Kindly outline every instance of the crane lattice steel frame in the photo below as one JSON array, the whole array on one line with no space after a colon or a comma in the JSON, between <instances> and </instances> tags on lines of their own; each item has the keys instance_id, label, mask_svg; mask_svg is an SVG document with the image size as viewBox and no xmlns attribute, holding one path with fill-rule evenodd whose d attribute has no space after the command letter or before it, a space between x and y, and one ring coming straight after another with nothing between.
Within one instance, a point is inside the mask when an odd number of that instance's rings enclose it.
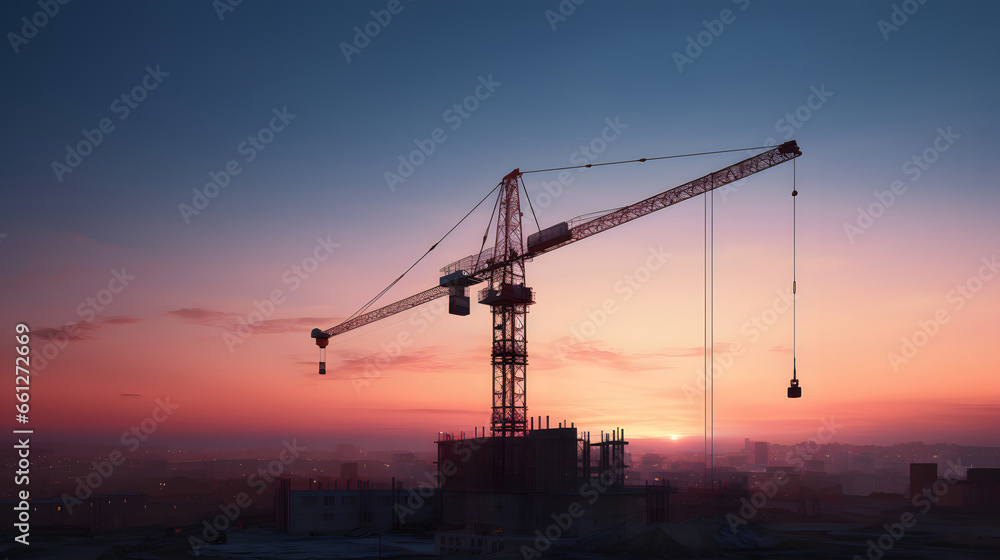
<instances>
[{"instance_id":1,"label":"crane lattice steel frame","mask_svg":"<svg viewBox=\"0 0 1000 560\"><path fill-rule=\"evenodd\" d=\"M519 195L520 170L516 169L503 178L499 195L494 247L455 262L441 269L439 285L404 299L350 319L326 330L313 329L312 336L321 350L320 373L325 373L325 349L329 338L442 297L449 296L449 312L458 315L469 315L468 287L488 280L488 286L479 292L479 303L490 305L493 317L493 344L491 353L493 372L493 401L491 419L492 436L525 436L527 415L526 388L527 357L526 315L531 304L535 303L532 289L525 285L525 261L728 184L798 157L802 154L794 140L727 167L630 205L578 223L562 222L528 237L527 249L523 244Z\"/></svg>"},{"instance_id":2,"label":"crane lattice steel frame","mask_svg":"<svg viewBox=\"0 0 1000 560\"><path fill-rule=\"evenodd\" d=\"M490 305L493 318L493 343L491 355L493 374L493 400L491 418L491 428L494 436L524 436L527 427L526 384L527 358L526 315L530 304L534 303L532 290L525 285L525 277L519 196L519 170L514 170L504 178L501 189L493 255L504 256L503 264L492 269L489 274L489 286L479 293L479 302Z\"/></svg>"}]
</instances>

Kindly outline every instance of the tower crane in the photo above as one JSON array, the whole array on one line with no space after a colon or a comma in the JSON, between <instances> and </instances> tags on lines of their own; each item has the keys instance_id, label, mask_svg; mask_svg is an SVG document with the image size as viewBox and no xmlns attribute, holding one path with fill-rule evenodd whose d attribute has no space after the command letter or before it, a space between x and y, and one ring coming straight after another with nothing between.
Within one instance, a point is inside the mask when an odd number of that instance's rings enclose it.
<instances>
[{"instance_id":1,"label":"tower crane","mask_svg":"<svg viewBox=\"0 0 1000 560\"><path fill-rule=\"evenodd\" d=\"M313 329L311 335L320 349L319 374L326 374L325 350L330 338L445 296L449 297L449 313L462 316L470 314L470 286L486 282L478 294L478 302L490 307L493 319L493 339L491 354L493 381L491 428L493 436L514 437L525 435L527 428L527 356L526 317L529 306L535 303L533 290L525 284L525 262L643 216L705 193L798 157L802 154L796 142L792 140L734 164L630 205L592 217L559 223L528 236L526 246L522 235L519 183L522 172L516 168L500 181L496 212L495 246L442 267L438 285L380 308L352 317L329 329ZM802 391L793 373L788 398L800 397Z\"/></svg>"}]
</instances>

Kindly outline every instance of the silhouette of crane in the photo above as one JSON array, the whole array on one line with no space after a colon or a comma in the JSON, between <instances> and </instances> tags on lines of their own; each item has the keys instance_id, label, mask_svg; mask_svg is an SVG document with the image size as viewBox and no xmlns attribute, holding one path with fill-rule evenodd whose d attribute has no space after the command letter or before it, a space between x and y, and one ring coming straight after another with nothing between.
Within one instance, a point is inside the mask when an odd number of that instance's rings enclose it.
<instances>
[{"instance_id":1,"label":"silhouette of crane","mask_svg":"<svg viewBox=\"0 0 1000 560\"><path fill-rule=\"evenodd\" d=\"M444 267L437 286L377 309L350 318L327 330L313 329L311 335L321 350L319 373L326 374L325 350L330 338L442 297L449 297L449 313L462 316L470 314L469 286L487 282L477 295L479 303L490 306L493 318L492 368L493 372L493 396L491 427L493 436L525 436L527 419L526 388L527 358L526 317L529 306L535 303L533 290L525 284L525 261L595 235L627 222L710 191L801 156L797 143L793 140L677 187L665 191L633 204L592 217L562 222L529 235L525 247L522 236L519 188L522 172L515 168L497 186L500 190L492 219L496 218L495 245ZM802 393L794 378L787 395L793 399ZM643 158L620 163L643 162L657 158ZM588 164L583 167L609 164Z\"/></svg>"}]
</instances>

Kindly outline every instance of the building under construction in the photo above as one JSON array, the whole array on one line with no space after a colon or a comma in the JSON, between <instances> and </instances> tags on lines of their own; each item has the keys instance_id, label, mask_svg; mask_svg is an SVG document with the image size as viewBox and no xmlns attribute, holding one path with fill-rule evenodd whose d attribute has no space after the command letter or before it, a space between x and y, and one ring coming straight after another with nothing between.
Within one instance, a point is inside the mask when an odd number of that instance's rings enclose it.
<instances>
[{"instance_id":1,"label":"building under construction","mask_svg":"<svg viewBox=\"0 0 1000 560\"><path fill-rule=\"evenodd\" d=\"M556 427L535 428L533 418L525 435L517 438L499 436L471 437L443 434L437 442L438 492L434 506L435 524L442 529L459 529L490 533L500 531L531 532L544 529L554 522L553 515L567 513L576 522L562 531L565 536L575 536L625 523L640 502L645 502L642 489L625 490L625 447L627 443L621 430L601 434L599 441L592 442L589 434L563 422ZM600 499L600 508L591 508Z\"/></svg>"},{"instance_id":2,"label":"building under construction","mask_svg":"<svg viewBox=\"0 0 1000 560\"><path fill-rule=\"evenodd\" d=\"M380 488L359 480L345 487L310 490L292 490L288 481L283 481L275 495L276 528L292 534L343 534L360 528L375 531L399 530L414 524L433 527L445 540L438 544L446 552L479 552L470 536L547 533L549 538L576 537L616 531L625 537L649 524L668 521L669 486L626 485L626 440L622 429L600 434L593 442L590 434L562 421L551 428L547 418L530 418L529 427L522 437L482 436L477 428L472 435L441 433L437 442L436 476L434 482L407 489L395 482Z\"/></svg>"},{"instance_id":3,"label":"building under construction","mask_svg":"<svg viewBox=\"0 0 1000 560\"><path fill-rule=\"evenodd\" d=\"M591 435L563 422L554 428L527 415L527 315L536 295L526 281L525 262L801 156L797 143L789 141L736 163L627 206L567 220L543 229L535 218L539 230L524 239L522 232L522 175L537 172L513 170L464 217L407 270L411 270L496 191L496 203L479 251L442 268L438 283L427 290L371 311L370 307L405 275L406 271L348 319L326 330L313 329L311 335L320 349L319 374L326 374L326 349L330 338L446 296L452 316L470 315L470 287L485 282L477 301L489 307L492 317L492 343L490 347L493 392L489 431L475 429L472 437L440 433L437 443L436 491L428 490L420 501L433 500L434 522L439 529L469 530L480 533L549 531L553 526L560 535L571 536L629 526L630 522L653 523L666 520L666 499L669 494L665 488L626 487L625 441L623 430L615 429L592 442ZM788 396L795 399L801 395L794 371ZM392 484L391 507L401 507ZM673 156L610 163L641 163ZM492 246L486 247L491 227L494 232ZM285 525L293 533L294 522ZM528 197L528 209L534 212Z\"/></svg>"}]
</instances>

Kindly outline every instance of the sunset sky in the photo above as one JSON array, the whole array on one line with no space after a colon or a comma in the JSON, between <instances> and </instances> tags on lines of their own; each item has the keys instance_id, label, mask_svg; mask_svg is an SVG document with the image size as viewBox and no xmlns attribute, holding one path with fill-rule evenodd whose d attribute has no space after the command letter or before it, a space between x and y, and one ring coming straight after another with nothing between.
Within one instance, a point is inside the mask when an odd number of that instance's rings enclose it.
<instances>
[{"instance_id":1,"label":"sunset sky","mask_svg":"<svg viewBox=\"0 0 1000 560\"><path fill-rule=\"evenodd\" d=\"M930 3L911 2L584 2L538 2L245 2L225 12L207 2L68 4L42 19L36 1L3 2L0 12L8 40L3 62L0 245L1 326L12 333L21 320L32 328L31 426L41 440L114 442L166 398L179 407L149 437L150 444L179 446L279 445L282 440L428 449L437 434L488 426L491 391L489 307L474 303L470 317L448 316L442 300L334 338L329 349L329 376L316 375L318 353L308 331L337 325L406 269L514 168L532 169L798 142L798 370L804 397L784 397L791 373L792 315L785 302L792 278L792 163L779 165L715 195L715 355L724 362L714 386L716 450L750 439L789 443L815 438L824 421L839 424L835 440L849 443L944 442L1000 446L1000 386L994 350L1000 330L1000 195L996 175L1000 6L992 2ZM537 295L528 318L528 412L596 431L622 426L635 447L666 450L702 447L704 199L696 198L528 262L526 279ZM524 175L542 228L585 213L627 205L760 152L744 152L573 171L562 186L556 173ZM493 205L490 198L379 302L387 304L436 285L440 267L478 251ZM620 287L651 262L658 268L629 292ZM434 145L410 170L399 163L420 146ZM363 373L385 351L394 355L368 379ZM259 308L267 318L250 331L240 327ZM525 208L524 235L537 230ZM598 316L607 299L618 312Z\"/></svg>"}]
</instances>

